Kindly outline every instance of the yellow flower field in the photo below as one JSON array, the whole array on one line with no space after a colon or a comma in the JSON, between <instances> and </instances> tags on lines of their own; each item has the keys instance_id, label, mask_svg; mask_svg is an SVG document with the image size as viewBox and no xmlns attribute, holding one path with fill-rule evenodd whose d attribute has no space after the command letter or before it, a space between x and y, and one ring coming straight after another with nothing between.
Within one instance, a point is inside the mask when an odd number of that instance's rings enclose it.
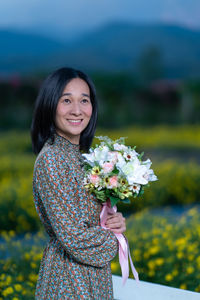
<instances>
[{"instance_id":1,"label":"yellow flower field","mask_svg":"<svg viewBox=\"0 0 200 300\"><path fill-rule=\"evenodd\" d=\"M113 139L116 139L122 136L127 137L126 143L131 145L131 146L135 145L141 149L146 149L144 148L153 149L188 149L186 150L195 149L200 149L200 125L195 125L174 126L157 125L159 126L147 127L129 127L124 129L116 130L105 130L100 129L96 131L96 136L101 135L106 135ZM95 142L98 143L98 141L96 138Z\"/></svg>"},{"instance_id":2,"label":"yellow flower field","mask_svg":"<svg viewBox=\"0 0 200 300\"><path fill-rule=\"evenodd\" d=\"M198 154L200 149L200 126L171 127L160 126L149 128L139 128L133 127L118 131L97 130L96 135L107 135L114 139L123 136L129 136L125 143L137 146L137 151L153 150L166 152L170 150L175 151L181 160L177 156L170 159L157 159L157 151L154 157L152 167L159 180L151 185L141 197L134 199L130 205L119 205L118 211L123 211L124 215L130 215L127 220L127 234L134 263L141 280L153 282L190 290L200 292L200 210L199 206L200 196L199 184L200 180L200 166L195 157L192 161L186 161L183 154L192 151ZM25 300L34 299L34 291L38 273L39 265L47 238L35 209L32 194L32 174L35 157L32 153L29 132L0 132L0 209L1 213L0 224L0 299ZM113 274L121 274L117 258L111 263Z\"/></svg>"},{"instance_id":3,"label":"yellow flower field","mask_svg":"<svg viewBox=\"0 0 200 300\"><path fill-rule=\"evenodd\" d=\"M152 211L146 210L130 216L127 221L127 228L126 235L128 239L133 261L141 280L157 283L198 292L200 291L200 206L194 206L191 208L186 207L183 209L177 208L176 210L169 207L162 210L156 210ZM44 248L47 241L47 235L42 231L32 234L28 233L23 236L16 235L14 231L1 232L0 255L0 267L2 271L0 278L0 299L12 299L15 297L21 300L28 299L34 299L34 292L38 274L39 266ZM120 268L117 257L111 264L113 274L121 275Z\"/></svg>"},{"instance_id":4,"label":"yellow flower field","mask_svg":"<svg viewBox=\"0 0 200 300\"><path fill-rule=\"evenodd\" d=\"M146 210L129 217L127 221L127 230L126 235L128 239L134 264L139 274L141 280L167 285L179 288L188 289L192 291L200 292L200 206L193 206L192 208L184 209L179 206L175 208L169 208L151 211ZM111 264L113 273L121 275L120 267L116 258Z\"/></svg>"}]
</instances>

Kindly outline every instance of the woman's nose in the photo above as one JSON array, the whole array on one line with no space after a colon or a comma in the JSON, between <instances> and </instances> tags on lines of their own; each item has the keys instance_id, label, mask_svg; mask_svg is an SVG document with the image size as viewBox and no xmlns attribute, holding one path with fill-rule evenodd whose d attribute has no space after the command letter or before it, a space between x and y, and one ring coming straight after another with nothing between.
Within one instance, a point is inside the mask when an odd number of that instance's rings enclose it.
<instances>
[{"instance_id":1,"label":"woman's nose","mask_svg":"<svg viewBox=\"0 0 200 300\"><path fill-rule=\"evenodd\" d=\"M75 103L74 101L72 108L71 113L77 114L77 115L81 114L81 108L79 103Z\"/></svg>"}]
</instances>

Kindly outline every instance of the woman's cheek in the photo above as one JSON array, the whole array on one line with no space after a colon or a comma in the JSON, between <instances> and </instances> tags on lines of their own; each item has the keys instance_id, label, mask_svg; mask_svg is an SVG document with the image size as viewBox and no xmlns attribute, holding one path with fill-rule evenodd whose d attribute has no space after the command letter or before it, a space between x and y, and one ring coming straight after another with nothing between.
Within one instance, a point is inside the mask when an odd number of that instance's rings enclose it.
<instances>
[{"instance_id":1,"label":"woman's cheek","mask_svg":"<svg viewBox=\"0 0 200 300\"><path fill-rule=\"evenodd\" d=\"M88 120L87 124L88 124L91 118L92 114L92 106L88 108L87 108L84 113L85 113L85 117L86 116Z\"/></svg>"},{"instance_id":2,"label":"woman's cheek","mask_svg":"<svg viewBox=\"0 0 200 300\"><path fill-rule=\"evenodd\" d=\"M88 110L88 117L91 118L92 114L92 105Z\"/></svg>"}]
</instances>

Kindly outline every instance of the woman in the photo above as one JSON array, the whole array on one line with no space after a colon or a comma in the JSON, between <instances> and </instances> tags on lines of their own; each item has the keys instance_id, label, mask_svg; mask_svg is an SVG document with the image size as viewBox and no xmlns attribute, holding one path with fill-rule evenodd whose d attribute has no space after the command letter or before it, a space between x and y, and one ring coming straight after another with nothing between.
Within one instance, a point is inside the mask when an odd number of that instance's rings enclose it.
<instances>
[{"instance_id":1,"label":"woman","mask_svg":"<svg viewBox=\"0 0 200 300\"><path fill-rule=\"evenodd\" d=\"M112 279L110 266L110 262L116 255L118 251L118 242L114 233L121 233L125 231L125 220L121 214L117 213L108 217L106 225L108 230L101 228L99 218L101 210L101 205L94 196L87 192L82 184L84 175L82 164L81 150L87 152L92 142L96 126L97 116L97 104L94 85L87 75L80 71L69 68L62 68L47 77L40 90L36 103L32 124L31 134L34 152L38 155L34 166L33 183L33 192L36 209L50 239L44 251L40 266L35 296L37 300L48 299L113 299Z\"/></svg>"}]
</instances>

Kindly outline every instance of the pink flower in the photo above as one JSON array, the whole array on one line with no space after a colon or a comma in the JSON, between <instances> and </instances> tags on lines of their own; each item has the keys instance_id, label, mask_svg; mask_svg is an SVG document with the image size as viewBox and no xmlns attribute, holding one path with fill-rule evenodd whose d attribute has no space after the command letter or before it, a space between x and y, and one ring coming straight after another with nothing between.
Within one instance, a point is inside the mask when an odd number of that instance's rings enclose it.
<instances>
[{"instance_id":1,"label":"pink flower","mask_svg":"<svg viewBox=\"0 0 200 300\"><path fill-rule=\"evenodd\" d=\"M114 167L113 163L106 162L106 164L105 162L102 166L104 173L108 173L112 171Z\"/></svg>"},{"instance_id":2,"label":"pink flower","mask_svg":"<svg viewBox=\"0 0 200 300\"><path fill-rule=\"evenodd\" d=\"M118 185L118 181L117 176L113 176L109 178L109 184L110 188L116 188Z\"/></svg>"},{"instance_id":3,"label":"pink flower","mask_svg":"<svg viewBox=\"0 0 200 300\"><path fill-rule=\"evenodd\" d=\"M99 185L98 184L100 180L100 177L97 175L93 174L91 175L90 176L90 182L95 185Z\"/></svg>"},{"instance_id":4,"label":"pink flower","mask_svg":"<svg viewBox=\"0 0 200 300\"><path fill-rule=\"evenodd\" d=\"M116 151L109 151L108 154L109 161L110 161L114 164L117 162L118 158L118 152Z\"/></svg>"}]
</instances>

